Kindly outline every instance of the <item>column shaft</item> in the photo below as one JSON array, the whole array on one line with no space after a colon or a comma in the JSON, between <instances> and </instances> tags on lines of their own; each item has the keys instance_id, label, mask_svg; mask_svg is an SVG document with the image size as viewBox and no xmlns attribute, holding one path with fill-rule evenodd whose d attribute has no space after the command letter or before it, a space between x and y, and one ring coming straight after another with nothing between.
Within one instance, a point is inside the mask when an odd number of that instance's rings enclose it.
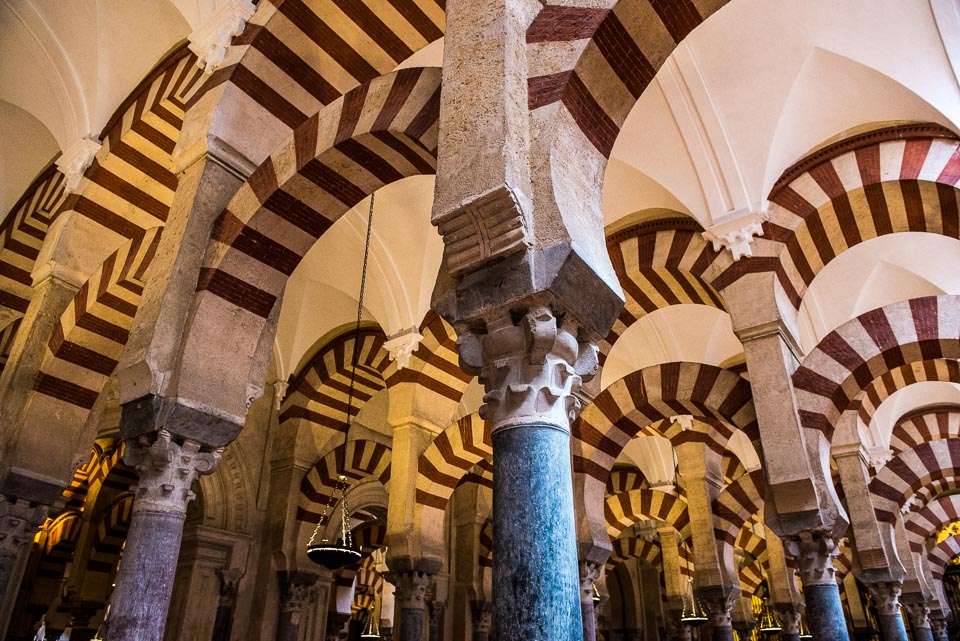
<instances>
[{"instance_id":1,"label":"column shaft","mask_svg":"<svg viewBox=\"0 0 960 641\"><path fill-rule=\"evenodd\" d=\"M790 556L799 558L800 572L810 631L816 641L849 641L849 634L836 580L833 562L839 551L834 539L822 532L803 531L798 536L783 540L785 550Z\"/></svg>"},{"instance_id":2,"label":"column shaft","mask_svg":"<svg viewBox=\"0 0 960 641\"><path fill-rule=\"evenodd\" d=\"M419 571L399 573L394 582L396 587L395 600L394 635L396 641L426 641L425 630L425 620L426 595L430 580L430 575Z\"/></svg>"},{"instance_id":3,"label":"column shaft","mask_svg":"<svg viewBox=\"0 0 960 641\"><path fill-rule=\"evenodd\" d=\"M866 584L872 601L878 612L878 621L880 628L882 641L907 641L907 634L902 616L899 598L902 590L902 584L898 582L879 582Z\"/></svg>"}]
</instances>

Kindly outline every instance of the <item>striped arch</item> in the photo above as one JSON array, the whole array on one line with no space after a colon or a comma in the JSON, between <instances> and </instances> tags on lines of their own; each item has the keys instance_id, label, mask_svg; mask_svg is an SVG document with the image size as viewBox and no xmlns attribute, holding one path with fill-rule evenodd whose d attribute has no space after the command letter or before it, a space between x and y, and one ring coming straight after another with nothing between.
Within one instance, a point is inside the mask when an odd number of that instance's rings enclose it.
<instances>
[{"instance_id":1,"label":"striped arch","mask_svg":"<svg viewBox=\"0 0 960 641\"><path fill-rule=\"evenodd\" d=\"M130 523L134 498L132 493L126 493L121 495L105 510L96 530L93 541L93 546L87 568L88 572L94 572L110 575L116 570L117 566Z\"/></svg>"},{"instance_id":2,"label":"striped arch","mask_svg":"<svg viewBox=\"0 0 960 641\"><path fill-rule=\"evenodd\" d=\"M690 518L686 501L681 497L658 490L641 489L611 495L606 498L604 510L608 532L612 539L616 539L628 527L642 520L656 520L671 526L676 529L684 540L691 537Z\"/></svg>"},{"instance_id":3,"label":"striped arch","mask_svg":"<svg viewBox=\"0 0 960 641\"><path fill-rule=\"evenodd\" d=\"M754 515L751 519L744 524L737 536L734 546L735 550L740 550L754 559L759 559L766 551L767 547L765 539L756 533L755 528L758 522L758 515Z\"/></svg>"},{"instance_id":4,"label":"striped arch","mask_svg":"<svg viewBox=\"0 0 960 641\"><path fill-rule=\"evenodd\" d=\"M754 260L773 272L790 302L798 309L806 290L823 267L846 249L876 237L899 232L928 232L960 239L960 219L955 188L960 176L960 142L952 132L934 123L920 123L883 128L848 138L815 152L786 171L775 184L769 196L769 220L763 224L764 233L754 246ZM716 284L721 288L746 273L746 265L730 268Z\"/></svg>"},{"instance_id":5,"label":"striped arch","mask_svg":"<svg viewBox=\"0 0 960 641\"><path fill-rule=\"evenodd\" d=\"M667 306L683 304L701 304L727 311L722 298L709 283L729 260L726 254L717 253L701 236L702 228L693 220L685 217L657 220L639 224L614 234L607 239L608 252L624 293L625 305L609 334L599 345L601 365L616 342L632 324L647 314Z\"/></svg>"},{"instance_id":6,"label":"striped arch","mask_svg":"<svg viewBox=\"0 0 960 641\"><path fill-rule=\"evenodd\" d=\"M741 588L744 595L754 595L764 581L762 565L760 559L755 559L750 562L743 565L738 572Z\"/></svg>"},{"instance_id":7,"label":"striped arch","mask_svg":"<svg viewBox=\"0 0 960 641\"><path fill-rule=\"evenodd\" d=\"M916 512L904 514L904 524L911 550L915 553L921 553L925 549L927 540L934 535L939 527L946 523L960 521L960 495L953 494L935 499Z\"/></svg>"},{"instance_id":8,"label":"striped arch","mask_svg":"<svg viewBox=\"0 0 960 641\"><path fill-rule=\"evenodd\" d=\"M487 518L480 529L478 536L478 567L483 568L492 568L493 564L493 526L492 519Z\"/></svg>"},{"instance_id":9,"label":"striped arch","mask_svg":"<svg viewBox=\"0 0 960 641\"><path fill-rule=\"evenodd\" d=\"M614 566L635 558L655 569L661 570L662 558L660 545L654 541L649 541L636 537L621 537L613 540L611 553L606 564L608 570L612 570Z\"/></svg>"},{"instance_id":10,"label":"striped arch","mask_svg":"<svg viewBox=\"0 0 960 641\"><path fill-rule=\"evenodd\" d=\"M190 99L189 106L210 111L219 131L246 131L251 113L255 113L269 143L264 147L271 149L312 115L353 89L391 71L417 51L443 36L445 17L443 0L360 0L344 3L332 3L319 0L275 0L259 3L242 34L234 38L223 63Z\"/></svg>"},{"instance_id":11,"label":"striped arch","mask_svg":"<svg viewBox=\"0 0 960 641\"><path fill-rule=\"evenodd\" d=\"M64 188L65 178L52 163L33 182L17 202L0 225L0 318L5 325L20 319L26 311L33 294L31 275L48 229L66 196Z\"/></svg>"},{"instance_id":12,"label":"striped arch","mask_svg":"<svg viewBox=\"0 0 960 641\"><path fill-rule=\"evenodd\" d=\"M133 238L108 257L97 271L83 284L54 327L34 387L36 392L75 407L74 414L78 421L84 420L113 373L123 353L144 288L144 275L155 254L159 242L161 228L155 227Z\"/></svg>"},{"instance_id":13,"label":"striped arch","mask_svg":"<svg viewBox=\"0 0 960 641\"><path fill-rule=\"evenodd\" d=\"M741 462L739 458L735 453L728 449L724 454L721 463L721 468L723 475L725 484L728 485L734 482L746 473L746 469Z\"/></svg>"},{"instance_id":14,"label":"striped arch","mask_svg":"<svg viewBox=\"0 0 960 641\"><path fill-rule=\"evenodd\" d=\"M243 416L249 380L262 380L262 373L243 366L224 372L207 356L212 345L231 345L231 351L249 360L256 354L268 319L292 272L320 236L348 210L381 187L409 176L434 173L438 129L440 70L416 68L398 71L378 78L354 90L302 124L284 143L250 175L215 222L201 269L193 311L194 320L185 338L183 364L193 378L221 381L216 391L220 405Z\"/></svg>"},{"instance_id":15,"label":"striped arch","mask_svg":"<svg viewBox=\"0 0 960 641\"><path fill-rule=\"evenodd\" d=\"M830 442L841 415L871 382L891 370L915 363L933 359L958 359L960 351L960 296L932 296L894 303L865 313L845 323L826 336L805 358L792 377L803 427L821 431Z\"/></svg>"},{"instance_id":16,"label":"striped arch","mask_svg":"<svg viewBox=\"0 0 960 641\"><path fill-rule=\"evenodd\" d=\"M461 480L458 486L473 483L492 491L493 487L493 463L492 459L483 459L473 466Z\"/></svg>"},{"instance_id":17,"label":"striped arch","mask_svg":"<svg viewBox=\"0 0 960 641\"><path fill-rule=\"evenodd\" d=\"M911 449L925 442L960 437L960 407L951 407L939 408L928 408L909 413L897 421L891 435L890 447L896 455L905 450Z\"/></svg>"},{"instance_id":18,"label":"striped arch","mask_svg":"<svg viewBox=\"0 0 960 641\"><path fill-rule=\"evenodd\" d=\"M763 508L766 489L766 478L763 470L759 469L741 477L735 482L723 489L715 500L712 508L716 519L715 532L716 538L726 545L732 546L736 544L738 536L746 523Z\"/></svg>"},{"instance_id":19,"label":"striped arch","mask_svg":"<svg viewBox=\"0 0 960 641\"><path fill-rule=\"evenodd\" d=\"M727 0L682 0L678 3L659 0L619 0L612 9L575 6L546 6L528 28L527 43L537 43L545 56L553 54L562 60L571 58L570 50L577 52L577 59L571 66L552 74L534 77L529 79L529 108L535 110L559 103L569 114L576 127L604 159L608 158L621 127L634 104L678 43L715 11L725 4Z\"/></svg>"},{"instance_id":20,"label":"striped arch","mask_svg":"<svg viewBox=\"0 0 960 641\"><path fill-rule=\"evenodd\" d=\"M61 515L45 526L46 536L43 547L40 573L44 575L45 566L55 566L61 569L70 561L79 539L82 526L82 519L80 513L75 511L70 511Z\"/></svg>"},{"instance_id":21,"label":"striped arch","mask_svg":"<svg viewBox=\"0 0 960 641\"><path fill-rule=\"evenodd\" d=\"M690 440L704 441L712 449L722 455L729 439L736 429L742 429L754 441L759 435L749 382L736 374L711 365L684 362L656 365L631 373L602 391L584 411L573 427L575 442L574 471L583 473L605 485L609 471L627 443L640 433L653 433L670 439L674 446ZM670 426L669 416L692 414L697 420L692 431Z\"/></svg>"},{"instance_id":22,"label":"striped arch","mask_svg":"<svg viewBox=\"0 0 960 641\"><path fill-rule=\"evenodd\" d=\"M319 522L323 510L333 496L335 502L339 497L335 496L338 483L338 457L343 456L344 469L343 473L349 484L369 478L377 479L386 487L390 477L391 449L384 444L368 440L351 440L346 446L340 445L322 457L306 475L301 483L297 517L298 521L314 524Z\"/></svg>"},{"instance_id":23,"label":"striped arch","mask_svg":"<svg viewBox=\"0 0 960 641\"><path fill-rule=\"evenodd\" d=\"M933 498L935 493L954 489L960 478L960 439L945 439L921 444L896 456L879 471L869 485L878 520L894 524L908 501L924 503Z\"/></svg>"},{"instance_id":24,"label":"striped arch","mask_svg":"<svg viewBox=\"0 0 960 641\"><path fill-rule=\"evenodd\" d=\"M22 319L19 318L6 325L4 329L0 331L0 373L4 369L9 358L15 338L20 326ZM4 296L2 290L0 290L0 297Z\"/></svg>"},{"instance_id":25,"label":"striped arch","mask_svg":"<svg viewBox=\"0 0 960 641\"><path fill-rule=\"evenodd\" d=\"M281 405L279 419L281 424L298 419L343 433L347 424L346 410L354 353L357 357L355 389L350 418L355 418L368 400L387 386L382 374L389 367L389 355L383 347L386 338L380 329L361 329L358 337L351 331L336 337L311 357L292 380L288 392Z\"/></svg>"},{"instance_id":26,"label":"striped arch","mask_svg":"<svg viewBox=\"0 0 960 641\"><path fill-rule=\"evenodd\" d=\"M608 495L635 490L650 489L645 477L640 469L632 465L627 465L619 464L615 465L608 478L606 488L606 494Z\"/></svg>"},{"instance_id":27,"label":"striped arch","mask_svg":"<svg viewBox=\"0 0 960 641\"><path fill-rule=\"evenodd\" d=\"M901 366L886 372L866 386L864 390L851 407L856 407L859 417L863 424L869 426L876 411L883 401L898 390L915 383L935 381L960 383L960 362L955 360L937 359L916 362Z\"/></svg>"},{"instance_id":28,"label":"striped arch","mask_svg":"<svg viewBox=\"0 0 960 641\"><path fill-rule=\"evenodd\" d=\"M339 571L336 583L347 588L356 582L356 592L365 592L372 596L373 592L368 592L368 588L374 589L378 588L377 579L378 574L373 570L371 554L386 545L386 527L380 522L375 521L370 523L366 523L354 528L352 533L354 547L360 551L362 556L360 561Z\"/></svg>"},{"instance_id":29,"label":"striped arch","mask_svg":"<svg viewBox=\"0 0 960 641\"><path fill-rule=\"evenodd\" d=\"M930 565L931 573L936 580L941 581L946 571L952 560L960 556L960 535L954 535L945 539L929 551L928 558Z\"/></svg>"},{"instance_id":30,"label":"striped arch","mask_svg":"<svg viewBox=\"0 0 960 641\"><path fill-rule=\"evenodd\" d=\"M480 418L477 412L462 418L437 435L418 460L416 487L416 502L420 512L418 520L421 528L442 540L443 514L454 490L472 468L483 461L492 459L492 448L489 423Z\"/></svg>"}]
</instances>

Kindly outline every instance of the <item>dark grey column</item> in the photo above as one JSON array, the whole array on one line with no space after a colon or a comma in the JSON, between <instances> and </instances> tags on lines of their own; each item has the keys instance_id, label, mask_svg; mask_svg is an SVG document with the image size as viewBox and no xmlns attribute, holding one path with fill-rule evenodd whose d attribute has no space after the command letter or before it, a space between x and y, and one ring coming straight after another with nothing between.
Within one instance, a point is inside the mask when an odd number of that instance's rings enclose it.
<instances>
[{"instance_id":1,"label":"dark grey column","mask_svg":"<svg viewBox=\"0 0 960 641\"><path fill-rule=\"evenodd\" d=\"M899 598L902 590L902 582L878 582L865 584L872 602L877 611L882 641L908 641L905 627L901 612L900 602Z\"/></svg>"},{"instance_id":2,"label":"dark grey column","mask_svg":"<svg viewBox=\"0 0 960 641\"><path fill-rule=\"evenodd\" d=\"M280 592L276 641L299 641L300 633L300 623L303 604L309 595L309 591L318 579L318 574L307 572L294 572L280 571L278 577Z\"/></svg>"},{"instance_id":3,"label":"dark grey column","mask_svg":"<svg viewBox=\"0 0 960 641\"><path fill-rule=\"evenodd\" d=\"M535 307L523 314L503 308L484 316L484 332L460 334L459 342L461 364L467 372L478 373L486 391L480 415L490 422L495 466L493 497L494 544L493 549L493 601L497 641L581 641L583 633L577 548L576 544L570 445L570 421L580 406L573 393L581 387L581 375L596 372L596 347L578 340L579 330L570 315L560 319L547 307Z\"/></svg>"},{"instance_id":4,"label":"dark grey column","mask_svg":"<svg viewBox=\"0 0 960 641\"><path fill-rule=\"evenodd\" d=\"M736 623L733 627L740 639L743 641L750 639L754 624L750 623Z\"/></svg>"},{"instance_id":5,"label":"dark grey column","mask_svg":"<svg viewBox=\"0 0 960 641\"><path fill-rule=\"evenodd\" d=\"M220 451L202 453L200 442L186 440L181 444L173 440L170 432L160 431L155 436L145 435L134 441L127 441L124 461L138 470L139 476L123 557L111 600L108 641L161 641L163 637L180 547L187 505L195 496L190 487L200 475L212 473L220 460Z\"/></svg>"},{"instance_id":6,"label":"dark grey column","mask_svg":"<svg viewBox=\"0 0 960 641\"><path fill-rule=\"evenodd\" d=\"M488 601L482 601L474 600L470 602L472 628L473 632L472 641L489 641L492 621L492 604Z\"/></svg>"},{"instance_id":7,"label":"dark grey column","mask_svg":"<svg viewBox=\"0 0 960 641\"><path fill-rule=\"evenodd\" d=\"M443 630L442 629L443 617L446 604L445 601L437 600L430 601L429 630L429 641L442 641Z\"/></svg>"},{"instance_id":8,"label":"dark grey column","mask_svg":"<svg viewBox=\"0 0 960 641\"><path fill-rule=\"evenodd\" d=\"M601 568L601 564L590 562L581 562L579 566L580 578L580 600L583 635L583 641L597 641L597 626L594 597L594 581L598 578Z\"/></svg>"},{"instance_id":9,"label":"dark grey column","mask_svg":"<svg viewBox=\"0 0 960 641\"><path fill-rule=\"evenodd\" d=\"M709 640L714 641L734 641L732 618L731 613L737 597L737 593L726 595L713 595L711 590L706 593L698 589L698 597L709 619L707 625L709 632ZM701 639L707 638L701 634Z\"/></svg>"},{"instance_id":10,"label":"dark grey column","mask_svg":"<svg viewBox=\"0 0 960 641\"><path fill-rule=\"evenodd\" d=\"M931 616L930 620L932 633L934 641L948 641L948 625L946 619L942 616Z\"/></svg>"},{"instance_id":11,"label":"dark grey column","mask_svg":"<svg viewBox=\"0 0 960 641\"><path fill-rule=\"evenodd\" d=\"M773 607L777 615L781 625L781 630L779 634L780 641L799 641L800 635L800 622L804 606L800 603L775 603Z\"/></svg>"},{"instance_id":12,"label":"dark grey column","mask_svg":"<svg viewBox=\"0 0 960 641\"><path fill-rule=\"evenodd\" d=\"M849 634L837 584L833 562L839 551L833 538L822 532L805 531L796 536L783 539L785 552L800 561L800 574L810 631L816 641L849 641Z\"/></svg>"},{"instance_id":13,"label":"dark grey column","mask_svg":"<svg viewBox=\"0 0 960 641\"><path fill-rule=\"evenodd\" d=\"M14 575L18 560L28 549L39 527L44 521L48 512L48 507L33 505L26 501L0 495L0 610L2 612L9 588L11 598L15 597L20 585L13 585ZM0 638L5 634L5 629L0 624Z\"/></svg>"},{"instance_id":14,"label":"dark grey column","mask_svg":"<svg viewBox=\"0 0 960 641\"><path fill-rule=\"evenodd\" d=\"M398 641L426 641L425 630L425 620L426 596L432 575L420 571L394 573L390 580L396 586L395 595L394 627L395 637Z\"/></svg>"},{"instance_id":15,"label":"dark grey column","mask_svg":"<svg viewBox=\"0 0 960 641\"><path fill-rule=\"evenodd\" d=\"M241 577L240 571L235 569L221 569L216 572L220 580L220 595L212 634L211 641L229 641L232 628L233 617L239 581Z\"/></svg>"},{"instance_id":16,"label":"dark grey column","mask_svg":"<svg viewBox=\"0 0 960 641\"><path fill-rule=\"evenodd\" d=\"M930 609L922 599L922 596L913 596L905 605L910 618L910 622L914 637L914 641L935 641L932 628L930 616Z\"/></svg>"}]
</instances>

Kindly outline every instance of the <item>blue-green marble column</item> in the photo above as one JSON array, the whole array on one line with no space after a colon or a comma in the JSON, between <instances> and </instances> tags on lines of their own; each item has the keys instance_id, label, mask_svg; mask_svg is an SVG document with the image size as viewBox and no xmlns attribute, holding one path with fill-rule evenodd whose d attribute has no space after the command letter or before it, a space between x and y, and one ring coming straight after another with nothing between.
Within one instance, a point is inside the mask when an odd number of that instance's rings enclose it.
<instances>
[{"instance_id":1,"label":"blue-green marble column","mask_svg":"<svg viewBox=\"0 0 960 641\"><path fill-rule=\"evenodd\" d=\"M908 641L906 630L902 616L900 604L900 595L902 591L902 584L898 582L879 582L877 583L870 583L866 586L872 601L878 612L878 621L882 641Z\"/></svg>"}]
</instances>

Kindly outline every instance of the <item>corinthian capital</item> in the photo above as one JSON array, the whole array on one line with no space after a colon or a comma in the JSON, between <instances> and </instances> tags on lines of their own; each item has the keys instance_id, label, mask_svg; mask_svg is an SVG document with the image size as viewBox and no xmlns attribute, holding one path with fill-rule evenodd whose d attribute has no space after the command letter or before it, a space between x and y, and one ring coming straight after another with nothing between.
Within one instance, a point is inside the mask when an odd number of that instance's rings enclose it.
<instances>
[{"instance_id":1,"label":"corinthian capital","mask_svg":"<svg viewBox=\"0 0 960 641\"><path fill-rule=\"evenodd\" d=\"M575 418L580 409L580 403L574 395L580 388L584 377L592 377L597 371L597 348L593 343L578 341L578 328L573 321L559 317L546 307L536 307L522 314L501 311L486 318L486 332L469 332L458 338L462 367L470 373L478 374L486 390L480 412L481 417L491 422L492 431L507 425L534 422L547 422L563 426Z\"/></svg>"},{"instance_id":2,"label":"corinthian capital","mask_svg":"<svg viewBox=\"0 0 960 641\"><path fill-rule=\"evenodd\" d=\"M799 559L801 581L804 586L811 585L823 585L835 583L835 568L832 561L839 553L839 549L834 539L823 532L804 531L796 537L787 538L783 540L785 552L790 556Z\"/></svg>"},{"instance_id":3,"label":"corinthian capital","mask_svg":"<svg viewBox=\"0 0 960 641\"><path fill-rule=\"evenodd\" d=\"M26 501L13 499L0 495L0 555L15 557L23 546L31 541L38 528L45 520L48 510L47 506L35 506Z\"/></svg>"},{"instance_id":4,"label":"corinthian capital","mask_svg":"<svg viewBox=\"0 0 960 641\"><path fill-rule=\"evenodd\" d=\"M202 475L210 474L216 469L222 454L222 448L209 452L202 452L200 442L186 440L181 444L173 440L169 432L161 429L152 441L149 435L140 436L135 442L128 442L124 455L125 462L138 470L139 476L134 509L170 512L185 512L188 503L196 497L191 488L194 481Z\"/></svg>"}]
</instances>

